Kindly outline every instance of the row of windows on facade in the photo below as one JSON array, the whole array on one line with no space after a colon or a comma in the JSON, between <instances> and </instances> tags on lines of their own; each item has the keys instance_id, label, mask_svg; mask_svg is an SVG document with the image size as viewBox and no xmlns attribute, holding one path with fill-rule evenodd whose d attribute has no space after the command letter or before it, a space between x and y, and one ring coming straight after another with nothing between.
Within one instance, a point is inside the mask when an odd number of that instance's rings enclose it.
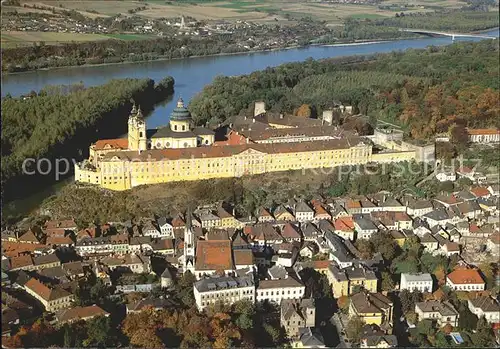
<instances>
[{"instance_id":1,"label":"row of windows on facade","mask_svg":"<svg viewBox=\"0 0 500 349\"><path fill-rule=\"evenodd\" d=\"M213 303L216 303L214 302L218 300L207 300L206 302L204 301L201 302L202 307L203 306L207 306ZM247 297L241 297L242 300L249 299L247 300L252 300L254 299L250 296L245 296Z\"/></svg>"},{"instance_id":2,"label":"row of windows on facade","mask_svg":"<svg viewBox=\"0 0 500 349\"><path fill-rule=\"evenodd\" d=\"M254 291L252 290L232 291L229 291L223 290L225 291L219 291L219 293L212 293L204 295L201 295L201 299L207 299L223 297L239 296L241 294L245 295L249 294L253 294Z\"/></svg>"},{"instance_id":3,"label":"row of windows on facade","mask_svg":"<svg viewBox=\"0 0 500 349\"><path fill-rule=\"evenodd\" d=\"M236 163L234 156L217 160L222 162L220 166L227 164L238 165L238 160L243 164L263 164L267 163L272 164L274 160L279 163L286 162L290 159L298 160L302 159L313 160L317 159L322 160L345 158L350 158L354 155L359 158L361 154L347 154L340 152L332 155L329 151L327 155L322 152L318 155L307 153L292 153L283 155L284 158L275 157L279 154L269 154L274 157L266 159L261 156L252 156L244 157L244 159L236 159ZM135 169L139 171L147 172L150 167L152 168L161 166L165 166L169 170L173 170L175 166L171 166L174 165L180 166L183 164L189 165L194 162L198 162L200 159L191 158L193 159L176 160L171 164L169 160L165 161L150 161L150 162L134 161L130 162L139 168ZM107 166L103 166L103 171L105 172L113 169L122 167L122 162L116 166L114 164L110 164ZM209 162L206 164L209 168L213 160L207 159L201 159ZM215 166L219 166L219 162L213 165ZM361 156L368 155L363 153Z\"/></svg>"},{"instance_id":4,"label":"row of windows on facade","mask_svg":"<svg viewBox=\"0 0 500 349\"><path fill-rule=\"evenodd\" d=\"M215 173L228 172L234 170L246 170L251 168L246 167L240 168L237 167L233 169L224 169L202 170L198 164L197 169L192 169L197 171L192 173L190 172L191 168L189 167L182 167L178 170L188 171L183 174L187 175L203 173L208 173L206 174ZM291 164L271 166L266 167L260 166L255 169L258 170L263 171L266 170L285 169L294 168L298 169L302 168L306 168L303 163L299 164ZM177 176L179 173L175 169L168 169L168 172L162 172L154 174L148 175L142 175L136 177L138 178L153 178L164 177ZM113 177L109 177L109 179L127 179L129 176L115 176ZM315 163L308 167L326 167L320 163ZM109 173L117 174L122 172L115 168L113 172L107 171L105 172ZM140 173L149 172L146 168L146 170L141 170ZM333 165L345 164L340 162L332 164ZM102 179L106 181L108 179L105 175ZM220 165L219 164L213 165L217 167ZM224 167L223 163L221 166Z\"/></svg>"},{"instance_id":5,"label":"row of windows on facade","mask_svg":"<svg viewBox=\"0 0 500 349\"><path fill-rule=\"evenodd\" d=\"M275 291L258 291L258 295L261 296L274 296ZM289 295L291 294L295 295L297 294L301 294L301 291L299 290L294 289L292 293L291 290L287 290L287 294ZM281 290L281 295L285 295L285 290ZM276 296L278 296L280 295L280 291L276 291Z\"/></svg>"}]
</instances>

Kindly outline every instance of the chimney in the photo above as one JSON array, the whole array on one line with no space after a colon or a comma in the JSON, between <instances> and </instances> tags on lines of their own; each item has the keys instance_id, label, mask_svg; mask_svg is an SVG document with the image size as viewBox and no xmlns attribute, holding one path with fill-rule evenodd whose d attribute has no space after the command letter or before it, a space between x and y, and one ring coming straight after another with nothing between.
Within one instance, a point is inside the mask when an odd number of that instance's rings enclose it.
<instances>
[{"instance_id":1,"label":"chimney","mask_svg":"<svg viewBox=\"0 0 500 349\"><path fill-rule=\"evenodd\" d=\"M280 119L283 119L284 117L284 116L281 112L280 114Z\"/></svg>"},{"instance_id":2,"label":"chimney","mask_svg":"<svg viewBox=\"0 0 500 349\"><path fill-rule=\"evenodd\" d=\"M252 119L252 123L255 123L256 122L255 117Z\"/></svg>"}]
</instances>

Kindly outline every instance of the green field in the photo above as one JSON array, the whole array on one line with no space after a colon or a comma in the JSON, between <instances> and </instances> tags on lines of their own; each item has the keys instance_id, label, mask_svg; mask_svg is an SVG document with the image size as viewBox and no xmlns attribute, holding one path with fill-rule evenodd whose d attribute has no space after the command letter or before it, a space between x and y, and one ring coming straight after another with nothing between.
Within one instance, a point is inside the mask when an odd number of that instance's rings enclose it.
<instances>
[{"instance_id":1,"label":"green field","mask_svg":"<svg viewBox=\"0 0 500 349\"><path fill-rule=\"evenodd\" d=\"M362 14L354 14L350 16L349 17L349 18L358 19L376 19L383 18L387 17L387 16L376 14L364 13L360 13Z\"/></svg>"},{"instance_id":2,"label":"green field","mask_svg":"<svg viewBox=\"0 0 500 349\"><path fill-rule=\"evenodd\" d=\"M41 32L2 32L1 43L2 48L7 48L23 46L29 46L35 43L43 42L47 44L59 44L73 42L96 41L113 39L124 40L143 40L157 38L153 35L129 34L91 34L69 33Z\"/></svg>"},{"instance_id":3,"label":"green field","mask_svg":"<svg viewBox=\"0 0 500 349\"><path fill-rule=\"evenodd\" d=\"M127 41L136 40L144 40L157 38L157 36L153 35L149 35L143 34L145 35L139 34L106 34L105 36L109 38Z\"/></svg>"}]
</instances>

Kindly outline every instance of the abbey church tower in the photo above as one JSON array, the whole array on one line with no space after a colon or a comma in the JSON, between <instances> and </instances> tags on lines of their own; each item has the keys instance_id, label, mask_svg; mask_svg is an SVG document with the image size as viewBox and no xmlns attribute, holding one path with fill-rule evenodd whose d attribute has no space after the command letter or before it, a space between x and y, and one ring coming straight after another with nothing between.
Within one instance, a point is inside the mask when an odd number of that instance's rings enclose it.
<instances>
[{"instance_id":1,"label":"abbey church tower","mask_svg":"<svg viewBox=\"0 0 500 349\"><path fill-rule=\"evenodd\" d=\"M137 109L134 102L128 121L128 150L138 150L142 151L147 149L146 124L140 107Z\"/></svg>"}]
</instances>

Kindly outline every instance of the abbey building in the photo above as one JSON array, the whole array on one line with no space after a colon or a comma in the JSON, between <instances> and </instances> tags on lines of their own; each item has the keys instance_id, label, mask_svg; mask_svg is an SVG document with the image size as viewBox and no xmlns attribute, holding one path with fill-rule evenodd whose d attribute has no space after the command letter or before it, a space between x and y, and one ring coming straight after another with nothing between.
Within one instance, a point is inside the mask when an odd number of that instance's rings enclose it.
<instances>
[{"instance_id":1,"label":"abbey building","mask_svg":"<svg viewBox=\"0 0 500 349\"><path fill-rule=\"evenodd\" d=\"M229 121L226 132L216 140L215 131L202 127L194 127L190 113L180 98L167 126L158 129L148 130L140 108L133 107L128 122L128 138L100 140L90 146L89 159L75 165L75 178L77 182L95 184L111 190L126 190L141 185L215 178L225 178L291 170L329 168L346 165L366 164L372 162L427 161L428 155L433 156L433 149L426 149L409 144L393 137L389 142L385 134L363 137L331 125L327 117L320 120L266 112L264 103L257 101L253 117L238 116ZM374 148L374 142L382 143Z\"/></svg>"}]
</instances>

